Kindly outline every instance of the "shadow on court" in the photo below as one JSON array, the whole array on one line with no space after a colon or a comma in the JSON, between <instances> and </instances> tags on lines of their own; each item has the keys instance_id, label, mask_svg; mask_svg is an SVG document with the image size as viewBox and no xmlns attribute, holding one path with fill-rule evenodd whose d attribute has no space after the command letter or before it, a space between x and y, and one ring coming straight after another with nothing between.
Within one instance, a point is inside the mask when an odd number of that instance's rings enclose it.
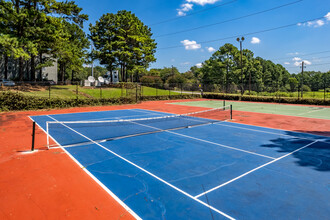
<instances>
[{"instance_id":1,"label":"shadow on court","mask_svg":"<svg viewBox=\"0 0 330 220\"><path fill-rule=\"evenodd\" d=\"M291 156L297 159L294 164L304 167L309 167L315 170L320 171L330 171L330 144L328 138L325 143L321 136L320 138L321 140L307 147L292 154ZM297 148L297 144L300 144L300 146L308 145L308 144L312 143L312 140L306 140L293 138L291 139L278 138L271 140L272 144L265 144L260 146L267 148L277 148L277 151L283 153L289 153L295 151ZM300 134L295 133L295 136L300 136L306 138L306 135ZM292 135L292 132L287 132L287 135ZM314 138L318 136L314 136Z\"/></svg>"}]
</instances>

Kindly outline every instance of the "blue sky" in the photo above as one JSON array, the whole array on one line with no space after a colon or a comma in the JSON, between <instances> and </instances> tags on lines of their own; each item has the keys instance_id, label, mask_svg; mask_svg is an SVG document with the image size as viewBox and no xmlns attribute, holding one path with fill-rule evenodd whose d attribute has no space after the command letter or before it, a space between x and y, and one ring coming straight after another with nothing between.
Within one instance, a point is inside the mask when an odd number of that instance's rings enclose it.
<instances>
[{"instance_id":1,"label":"blue sky","mask_svg":"<svg viewBox=\"0 0 330 220\"><path fill-rule=\"evenodd\" d=\"M252 50L255 55L283 65L292 73L301 71L299 65L303 59L307 65L306 70L313 70L326 71L330 70L330 0L133 0L99 0L95 1L85 0L76 0L77 4L84 9L83 13L89 14L89 20L85 25L84 30L89 34L88 27L89 23L94 24L104 13L115 13L119 10L129 10L136 14L142 22L150 27L157 43L156 62L152 64L150 68L158 68L175 66L182 72L189 70L191 66L199 65L210 57L214 51L226 43L231 43L238 47L240 46L236 41L236 36L241 35L246 37L242 47ZM234 20L228 22L199 29L166 36L161 36L201 26L224 22L229 20ZM280 27L292 24L292 26L267 32L255 33L261 31ZM237 18L271 9L269 11L237 20ZM321 18L310 22L301 22L319 18ZM280 6L284 7L273 9Z\"/></svg>"}]
</instances>

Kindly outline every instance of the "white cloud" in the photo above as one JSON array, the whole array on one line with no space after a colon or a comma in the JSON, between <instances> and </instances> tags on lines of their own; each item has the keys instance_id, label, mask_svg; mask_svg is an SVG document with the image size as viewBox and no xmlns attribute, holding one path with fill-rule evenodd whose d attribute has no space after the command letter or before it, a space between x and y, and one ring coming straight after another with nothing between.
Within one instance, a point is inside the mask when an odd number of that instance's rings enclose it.
<instances>
[{"instance_id":1,"label":"white cloud","mask_svg":"<svg viewBox=\"0 0 330 220\"><path fill-rule=\"evenodd\" d=\"M313 63L307 60L304 60L304 64L307 65L311 65Z\"/></svg>"},{"instance_id":2,"label":"white cloud","mask_svg":"<svg viewBox=\"0 0 330 220\"><path fill-rule=\"evenodd\" d=\"M297 57L295 57L291 60L296 61L301 61L301 58Z\"/></svg>"},{"instance_id":3,"label":"white cloud","mask_svg":"<svg viewBox=\"0 0 330 220\"><path fill-rule=\"evenodd\" d=\"M186 39L186 40L181 41L181 42L185 47L186 50L194 50L199 49L201 48L201 44L197 44L197 42L195 41L191 41Z\"/></svg>"},{"instance_id":4,"label":"white cloud","mask_svg":"<svg viewBox=\"0 0 330 220\"><path fill-rule=\"evenodd\" d=\"M326 23L322 20L318 20L315 22L315 26L313 27L319 27L324 25Z\"/></svg>"},{"instance_id":5,"label":"white cloud","mask_svg":"<svg viewBox=\"0 0 330 220\"><path fill-rule=\"evenodd\" d=\"M206 47L207 50L209 50L207 51L211 53L216 51L217 50L212 47Z\"/></svg>"},{"instance_id":6,"label":"white cloud","mask_svg":"<svg viewBox=\"0 0 330 220\"><path fill-rule=\"evenodd\" d=\"M252 37L251 43L254 44L259 44L261 42L259 38L255 37Z\"/></svg>"},{"instance_id":7,"label":"white cloud","mask_svg":"<svg viewBox=\"0 0 330 220\"><path fill-rule=\"evenodd\" d=\"M199 68L200 68L204 65L201 63L197 63L195 66Z\"/></svg>"},{"instance_id":8,"label":"white cloud","mask_svg":"<svg viewBox=\"0 0 330 220\"><path fill-rule=\"evenodd\" d=\"M296 25L301 26L313 27L315 28L320 27L324 25L330 23L327 21L330 21L330 12L328 12L324 17L324 19L320 19L312 21L310 21L303 23L299 23Z\"/></svg>"},{"instance_id":9,"label":"white cloud","mask_svg":"<svg viewBox=\"0 0 330 220\"><path fill-rule=\"evenodd\" d=\"M284 62L285 65L290 65L290 62Z\"/></svg>"},{"instance_id":10,"label":"white cloud","mask_svg":"<svg viewBox=\"0 0 330 220\"><path fill-rule=\"evenodd\" d=\"M180 16L185 16L187 12L193 9L194 4L200 5L203 6L207 4L213 4L221 0L186 0L184 4L180 5L180 8L176 10L178 11L177 15Z\"/></svg>"},{"instance_id":11,"label":"white cloud","mask_svg":"<svg viewBox=\"0 0 330 220\"><path fill-rule=\"evenodd\" d=\"M181 5L181 10L187 12L185 11L189 11L192 10L193 6L193 4L187 3Z\"/></svg>"},{"instance_id":12,"label":"white cloud","mask_svg":"<svg viewBox=\"0 0 330 220\"><path fill-rule=\"evenodd\" d=\"M330 12L329 12L324 16L326 19L326 20L330 21Z\"/></svg>"},{"instance_id":13,"label":"white cloud","mask_svg":"<svg viewBox=\"0 0 330 220\"><path fill-rule=\"evenodd\" d=\"M301 65L301 62L297 61L293 63L295 64L293 65L297 66Z\"/></svg>"},{"instance_id":14,"label":"white cloud","mask_svg":"<svg viewBox=\"0 0 330 220\"><path fill-rule=\"evenodd\" d=\"M220 0L187 0L187 2L189 2L204 6L204 5L209 4L213 4L219 1Z\"/></svg>"},{"instance_id":15,"label":"white cloud","mask_svg":"<svg viewBox=\"0 0 330 220\"><path fill-rule=\"evenodd\" d=\"M184 62L180 64L183 66L191 65L190 64L190 62Z\"/></svg>"},{"instance_id":16,"label":"white cloud","mask_svg":"<svg viewBox=\"0 0 330 220\"><path fill-rule=\"evenodd\" d=\"M295 55L299 55L299 52L294 52L292 53L287 53L287 55L291 56Z\"/></svg>"},{"instance_id":17,"label":"white cloud","mask_svg":"<svg viewBox=\"0 0 330 220\"><path fill-rule=\"evenodd\" d=\"M188 11L192 10L193 6L193 4L187 3L183 4L182 4L180 9L177 9L178 13L178 16L185 16Z\"/></svg>"},{"instance_id":18,"label":"white cloud","mask_svg":"<svg viewBox=\"0 0 330 220\"><path fill-rule=\"evenodd\" d=\"M313 63L307 60L302 60L301 61L297 61L293 64L296 66L301 66L302 65L302 61L304 62L304 65L310 65Z\"/></svg>"},{"instance_id":19,"label":"white cloud","mask_svg":"<svg viewBox=\"0 0 330 220\"><path fill-rule=\"evenodd\" d=\"M178 10L178 16L185 16L187 14L183 12L184 11Z\"/></svg>"}]
</instances>

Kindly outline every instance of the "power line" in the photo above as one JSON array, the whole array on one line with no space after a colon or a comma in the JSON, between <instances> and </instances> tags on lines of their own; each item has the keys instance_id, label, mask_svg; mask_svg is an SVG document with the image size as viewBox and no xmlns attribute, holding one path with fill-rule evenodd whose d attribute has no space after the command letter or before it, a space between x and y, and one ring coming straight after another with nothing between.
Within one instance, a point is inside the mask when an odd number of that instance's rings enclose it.
<instances>
[{"instance_id":1,"label":"power line","mask_svg":"<svg viewBox=\"0 0 330 220\"><path fill-rule=\"evenodd\" d=\"M246 36L258 34L272 31L286 28L290 27L295 26L299 23L304 23L312 21L324 19L324 16L313 19L307 20L286 25L273 28L267 29L262 30L248 33L240 34L235 35L233 36L222 38L215 39L206 41L198 42L201 43L208 43L225 40L232 39L234 39L241 36ZM176 46L172 46L160 48L157 49L159 50L170 49L182 47L182 45L178 45Z\"/></svg>"},{"instance_id":2,"label":"power line","mask_svg":"<svg viewBox=\"0 0 330 220\"><path fill-rule=\"evenodd\" d=\"M173 18L162 21L155 23L147 25L149 26L155 26L161 24L170 22L176 20L188 17L189 16L190 16L204 12L209 10L223 6L234 3L235 2L239 0L233 0L225 3L224 3L216 5L212 7L211 7L201 10L191 13L188 14L184 16L178 17L173 17Z\"/></svg>"},{"instance_id":3,"label":"power line","mask_svg":"<svg viewBox=\"0 0 330 220\"><path fill-rule=\"evenodd\" d=\"M154 37L162 37L179 34L200 29L203 29L209 27L226 23L233 21L238 20L245 18L250 17L261 14L271 11L275 10L292 5L303 1L304 0L300 0L296 1L282 5L268 9L257 12L250 14L227 20L211 24L199 26L194 28L187 29L166 34L158 35Z\"/></svg>"},{"instance_id":4,"label":"power line","mask_svg":"<svg viewBox=\"0 0 330 220\"><path fill-rule=\"evenodd\" d=\"M329 65L330 63L321 63L319 64L315 64L307 65L307 67L312 66L318 66L325 65ZM291 67L284 67L287 68L302 68L299 66L293 66Z\"/></svg>"},{"instance_id":5,"label":"power line","mask_svg":"<svg viewBox=\"0 0 330 220\"><path fill-rule=\"evenodd\" d=\"M329 53L330 51L329 49L328 51L316 52L306 54L299 56L302 57L303 57L311 55L326 53ZM294 58L300 55L298 53L296 56L284 57L272 59L273 60L282 60ZM322 58L327 58L325 57L319 57ZM311 59L309 58L304 58L307 59ZM329 57L328 55L327 57Z\"/></svg>"}]
</instances>

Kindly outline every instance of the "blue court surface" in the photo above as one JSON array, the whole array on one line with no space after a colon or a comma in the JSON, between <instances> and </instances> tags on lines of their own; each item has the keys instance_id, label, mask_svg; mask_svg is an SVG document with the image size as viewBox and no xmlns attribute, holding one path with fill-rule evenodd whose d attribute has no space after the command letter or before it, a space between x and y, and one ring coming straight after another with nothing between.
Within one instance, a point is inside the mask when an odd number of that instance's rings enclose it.
<instances>
[{"instance_id":1,"label":"blue court surface","mask_svg":"<svg viewBox=\"0 0 330 220\"><path fill-rule=\"evenodd\" d=\"M121 132L128 136L138 131L140 127L151 129L166 125L166 121L144 126L143 120L134 122L134 126L127 124L123 126L109 126L105 129L94 125L93 123L80 125L72 124L49 124L49 134L90 175L137 218L146 219L329 219L330 213L330 138L308 134L253 126L221 121L211 124L133 136L100 142L96 141L107 137L119 137ZM46 131L46 121L89 121L144 118L165 116L170 114L139 109L37 116L31 117L42 128Z\"/></svg>"}]
</instances>

